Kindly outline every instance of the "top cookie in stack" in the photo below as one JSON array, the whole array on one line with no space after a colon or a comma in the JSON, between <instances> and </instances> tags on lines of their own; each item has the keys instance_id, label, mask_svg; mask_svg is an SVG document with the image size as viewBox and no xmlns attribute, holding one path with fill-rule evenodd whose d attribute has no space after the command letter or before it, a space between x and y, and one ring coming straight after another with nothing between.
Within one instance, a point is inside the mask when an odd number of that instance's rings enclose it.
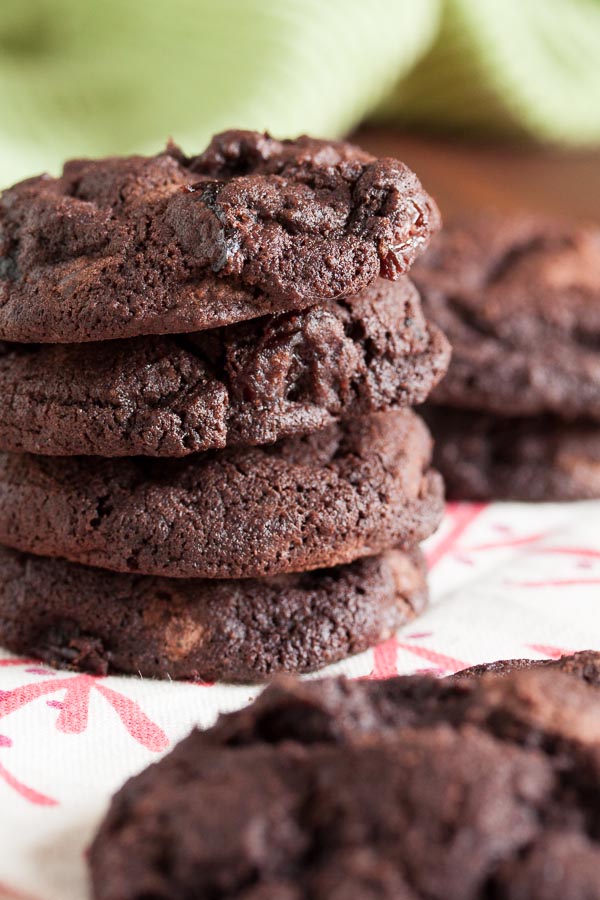
<instances>
[{"instance_id":1,"label":"top cookie in stack","mask_svg":"<svg viewBox=\"0 0 600 900\"><path fill-rule=\"evenodd\" d=\"M395 159L378 160L348 144L303 139L281 142L264 135L235 131L217 136L203 154L188 159L174 145L158 156L67 162L61 178L33 178L4 192L0 206L0 450L0 542L20 553L4 550L0 611L0 634L10 647L86 669L137 671L146 641L146 673L245 679L281 668L310 669L383 638L417 608L425 589L415 544L434 530L443 509L440 477L429 470L431 443L424 425L407 407L423 401L445 372L450 350L441 332L424 319L418 295L405 273L439 224L439 213L413 173ZM331 577L349 583L348 563L380 553L379 588L349 611L341 593L322 590ZM218 584L224 603L206 622L206 578L237 579ZM85 581L87 594L106 597L106 616L76 600ZM268 627L248 627L248 604L258 604ZM297 598L285 624L274 624L293 588ZM296 574L332 566L345 568L315 574L299 587ZM319 636L307 653L307 636L319 620ZM291 572L294 585L272 579ZM184 457L158 462L145 457Z\"/></svg>"},{"instance_id":2,"label":"top cookie in stack","mask_svg":"<svg viewBox=\"0 0 600 900\"><path fill-rule=\"evenodd\" d=\"M394 280L404 274L440 223L437 208L408 167L393 159L378 160L350 145L303 138L281 142L257 133L231 131L215 137L203 155L187 158L173 145L157 156L70 161L59 179L46 176L30 179L5 192L2 199L2 260L3 284L0 340L66 343L204 330L275 312L304 309L320 301L355 295L381 275Z\"/></svg>"}]
</instances>

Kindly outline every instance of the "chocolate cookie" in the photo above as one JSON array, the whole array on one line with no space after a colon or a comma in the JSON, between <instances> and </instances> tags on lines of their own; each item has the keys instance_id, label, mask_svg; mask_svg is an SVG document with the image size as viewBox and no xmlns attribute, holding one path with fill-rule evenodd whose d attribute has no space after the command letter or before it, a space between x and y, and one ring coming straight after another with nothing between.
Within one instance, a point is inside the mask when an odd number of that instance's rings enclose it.
<instances>
[{"instance_id":1,"label":"chocolate cookie","mask_svg":"<svg viewBox=\"0 0 600 900\"><path fill-rule=\"evenodd\" d=\"M326 567L373 555L395 545L413 545L434 531L443 513L443 488L438 474L428 471L432 443L426 427L412 411L401 410L346 421L305 437L288 438L268 447L211 451L178 460L155 460L142 457L114 460L91 457L52 457L0 454L0 543L17 549L115 570L180 577L252 577Z\"/></svg>"},{"instance_id":2,"label":"chocolate cookie","mask_svg":"<svg viewBox=\"0 0 600 900\"><path fill-rule=\"evenodd\" d=\"M597 687L577 678L581 664L561 672L561 666L514 672L501 678L490 675L442 681L417 676L380 682L333 681L301 684L289 678L267 689L250 708L223 718L208 733L194 732L169 755L128 782L115 796L89 855L95 900L200 896L237 900L475 900L576 900L598 897L600 862L598 795L600 788L600 698ZM599 654L587 653L585 667L600 671Z\"/></svg>"},{"instance_id":3,"label":"chocolate cookie","mask_svg":"<svg viewBox=\"0 0 600 900\"><path fill-rule=\"evenodd\" d=\"M566 501L600 498L600 427L596 422L565 423L555 417L504 418L438 406L427 406L424 414L435 438L434 463L444 476L448 499L467 500Z\"/></svg>"},{"instance_id":4,"label":"chocolate cookie","mask_svg":"<svg viewBox=\"0 0 600 900\"><path fill-rule=\"evenodd\" d=\"M551 669L575 676L596 688L600 688L600 655L592 651L582 651L569 656L563 656L558 659L545 659L537 660L522 658L494 661L473 666L456 673L451 678L461 678L491 674L498 676L508 675L524 669Z\"/></svg>"},{"instance_id":5,"label":"chocolate cookie","mask_svg":"<svg viewBox=\"0 0 600 900\"><path fill-rule=\"evenodd\" d=\"M319 301L354 294L380 275L394 279L406 271L439 223L438 209L409 169L394 159L377 159L350 145L303 138L284 142L254 132L232 131L217 135L203 154L188 158L173 144L157 156L68 161L60 178L45 176L24 181L5 192L0 201L0 338L11 341L64 343L203 330L278 311L300 309Z\"/></svg>"},{"instance_id":6,"label":"chocolate cookie","mask_svg":"<svg viewBox=\"0 0 600 900\"><path fill-rule=\"evenodd\" d=\"M251 445L272 442L285 435L310 433L326 426L339 417L422 403L448 367L449 347L439 330L426 324L415 287L405 278L395 283L378 280L350 301L333 301L304 310L192 334L70 345L0 345L0 449L8 451L24 451L54 455L71 454L178 456L230 444Z\"/></svg>"},{"instance_id":7,"label":"chocolate cookie","mask_svg":"<svg viewBox=\"0 0 600 900\"><path fill-rule=\"evenodd\" d=\"M101 674L120 672L148 677L256 682L278 671L307 672L362 651L387 638L424 608L427 597L424 562L419 552L392 551L336 568L259 580L185 580L118 574L0 548L0 643L12 651L37 657L56 667L65 667Z\"/></svg>"},{"instance_id":8,"label":"chocolate cookie","mask_svg":"<svg viewBox=\"0 0 600 900\"><path fill-rule=\"evenodd\" d=\"M488 214L455 222L444 230L412 272L421 292L426 315L443 328L454 350L448 375L432 395L432 402L508 416L555 414L567 420L584 416L600 422L600 228L569 225L532 216L501 216Z\"/></svg>"}]
</instances>

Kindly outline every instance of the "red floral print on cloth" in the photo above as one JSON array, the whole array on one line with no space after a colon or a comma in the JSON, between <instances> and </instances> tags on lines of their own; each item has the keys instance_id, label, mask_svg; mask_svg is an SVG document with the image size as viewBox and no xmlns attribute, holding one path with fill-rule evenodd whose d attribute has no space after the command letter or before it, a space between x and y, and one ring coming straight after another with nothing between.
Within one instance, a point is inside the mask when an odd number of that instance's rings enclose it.
<instances>
[{"instance_id":1,"label":"red floral print on cloth","mask_svg":"<svg viewBox=\"0 0 600 900\"><path fill-rule=\"evenodd\" d=\"M573 557L577 566L590 565L582 561L600 559L600 550L587 547L551 546L543 542L552 537L552 530L538 531L533 533L517 534L510 527L496 524L493 529L499 536L484 543L469 545L464 539L470 529L488 508L488 504L452 503L447 506L446 516L449 521L446 531L427 554L429 569L433 568L445 557L452 556L456 562L472 565L475 557L495 550L522 549L529 554L557 555L556 557ZM432 637L431 633L404 635L402 641L396 635L373 649L373 669L367 678L378 679L392 677L398 674L398 651L405 651L426 661L431 666L417 671L423 674L449 675L468 667L471 663L422 645L420 641ZM577 584L600 584L600 576L573 577L532 582L517 582L522 587L535 587ZM527 649L546 657L557 658L572 651L567 649L538 644L526 644Z\"/></svg>"},{"instance_id":2,"label":"red floral print on cloth","mask_svg":"<svg viewBox=\"0 0 600 900\"><path fill-rule=\"evenodd\" d=\"M451 503L446 505L446 516L450 523L447 533L443 536L427 554L427 560L430 570L442 558L453 552L462 536L487 508L489 504L479 503Z\"/></svg>"},{"instance_id":3,"label":"red floral print on cloth","mask_svg":"<svg viewBox=\"0 0 600 900\"><path fill-rule=\"evenodd\" d=\"M4 667L20 665L32 663L34 662L33 660L14 657L6 659L0 659L0 667Z\"/></svg>"},{"instance_id":4,"label":"red floral print on cloth","mask_svg":"<svg viewBox=\"0 0 600 900\"><path fill-rule=\"evenodd\" d=\"M0 779L25 800L35 805L44 806L53 806L57 805L58 801L28 786L15 777L0 759ZM30 663L28 659L11 658L4 660L0 660L0 666L18 665ZM13 747L13 743L12 739L0 733L0 749ZM8 692L0 691L0 703ZM0 895L4 888L0 883ZM8 889L4 892L8 894Z\"/></svg>"},{"instance_id":5,"label":"red floral print on cloth","mask_svg":"<svg viewBox=\"0 0 600 900\"><path fill-rule=\"evenodd\" d=\"M56 728L63 733L79 734L85 731L88 725L89 702L91 693L94 689L105 698L115 711L123 725L132 738L150 751L159 752L167 748L169 740L163 730L145 714L137 703L122 693L107 687L100 678L84 674L59 678L53 677L40 682L33 682L8 691L0 691L0 719L30 703L46 695L64 691L63 700L48 700L47 704L60 710L56 723Z\"/></svg>"},{"instance_id":6,"label":"red floral print on cloth","mask_svg":"<svg viewBox=\"0 0 600 900\"><path fill-rule=\"evenodd\" d=\"M57 805L58 801L28 786L15 777L0 759L0 779L24 799L32 804L42 806L53 806ZM12 740L7 736L0 734L0 749L9 748L13 746Z\"/></svg>"},{"instance_id":7,"label":"red floral print on cloth","mask_svg":"<svg viewBox=\"0 0 600 900\"><path fill-rule=\"evenodd\" d=\"M428 648L393 637L373 648L373 670L367 678L376 680L392 677L398 675L398 666L397 661L398 651L404 650L428 662L432 666L416 671L420 674L451 674L468 667L469 663ZM418 637L430 637L429 633Z\"/></svg>"},{"instance_id":8,"label":"red floral print on cloth","mask_svg":"<svg viewBox=\"0 0 600 900\"><path fill-rule=\"evenodd\" d=\"M497 550L522 550L529 556L555 557L560 567L560 559L573 561L568 573L562 570L557 576L541 579L517 580L507 579L503 582L509 586L528 588L546 588L586 586L600 586L600 567L593 571L594 563L600 563L600 548L578 545L557 545L547 542L553 537L554 529L538 530L532 533L518 534L511 526L497 523L492 527L499 537L477 544L465 544L462 539L470 527L491 504L449 503L445 512L450 522L447 532L427 555L430 570L444 557L452 555L455 561L471 566L476 558ZM581 570L587 570L586 575Z\"/></svg>"},{"instance_id":9,"label":"red floral print on cloth","mask_svg":"<svg viewBox=\"0 0 600 900\"><path fill-rule=\"evenodd\" d=\"M19 890L13 888L2 881L0 881L0 900L38 900L29 893L24 893Z\"/></svg>"},{"instance_id":10,"label":"red floral print on cloth","mask_svg":"<svg viewBox=\"0 0 600 900\"><path fill-rule=\"evenodd\" d=\"M574 651L570 649L542 644L528 644L527 647L537 653L545 657L558 660L563 656L571 655Z\"/></svg>"}]
</instances>

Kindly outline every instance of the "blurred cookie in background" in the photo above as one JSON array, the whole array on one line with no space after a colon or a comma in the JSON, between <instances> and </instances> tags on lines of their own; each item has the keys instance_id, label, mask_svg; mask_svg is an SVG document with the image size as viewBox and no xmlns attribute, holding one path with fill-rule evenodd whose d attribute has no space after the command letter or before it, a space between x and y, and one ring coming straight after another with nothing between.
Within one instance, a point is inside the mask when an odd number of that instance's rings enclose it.
<instances>
[{"instance_id":1,"label":"blurred cookie in background","mask_svg":"<svg viewBox=\"0 0 600 900\"><path fill-rule=\"evenodd\" d=\"M569 423L550 416L529 418L500 417L443 406L429 405L423 413L435 437L434 460L436 467L443 473L448 498L461 500L570 501L600 497L600 427L595 423Z\"/></svg>"},{"instance_id":2,"label":"blurred cookie in background","mask_svg":"<svg viewBox=\"0 0 600 900\"><path fill-rule=\"evenodd\" d=\"M437 439L436 460L446 479L450 499L568 500L600 496L600 228L590 225L576 225L529 214L507 215L481 213L452 221L412 271L427 315L446 332L453 348L448 375L432 393L425 413Z\"/></svg>"}]
</instances>

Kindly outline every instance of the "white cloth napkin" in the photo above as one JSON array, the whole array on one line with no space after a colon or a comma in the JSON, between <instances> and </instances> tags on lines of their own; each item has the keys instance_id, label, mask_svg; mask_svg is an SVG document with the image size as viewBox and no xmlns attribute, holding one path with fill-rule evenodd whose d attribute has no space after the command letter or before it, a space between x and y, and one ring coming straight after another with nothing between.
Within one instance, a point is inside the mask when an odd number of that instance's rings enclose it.
<instances>
[{"instance_id":1,"label":"white cloth napkin","mask_svg":"<svg viewBox=\"0 0 600 900\"><path fill-rule=\"evenodd\" d=\"M19 659L0 650L0 900L84 900L88 895L84 852L113 792L131 775L161 757L195 725L209 726L221 711L230 711L251 701L259 688L160 682L130 678L100 678L55 671L30 660ZM584 648L600 649L600 501L565 505L457 504L449 506L442 528L426 545L431 571L431 604L428 611L385 644L326 670L328 674L344 673L351 677L377 677L426 671L444 675L479 662L512 657L553 657Z\"/></svg>"}]
</instances>

